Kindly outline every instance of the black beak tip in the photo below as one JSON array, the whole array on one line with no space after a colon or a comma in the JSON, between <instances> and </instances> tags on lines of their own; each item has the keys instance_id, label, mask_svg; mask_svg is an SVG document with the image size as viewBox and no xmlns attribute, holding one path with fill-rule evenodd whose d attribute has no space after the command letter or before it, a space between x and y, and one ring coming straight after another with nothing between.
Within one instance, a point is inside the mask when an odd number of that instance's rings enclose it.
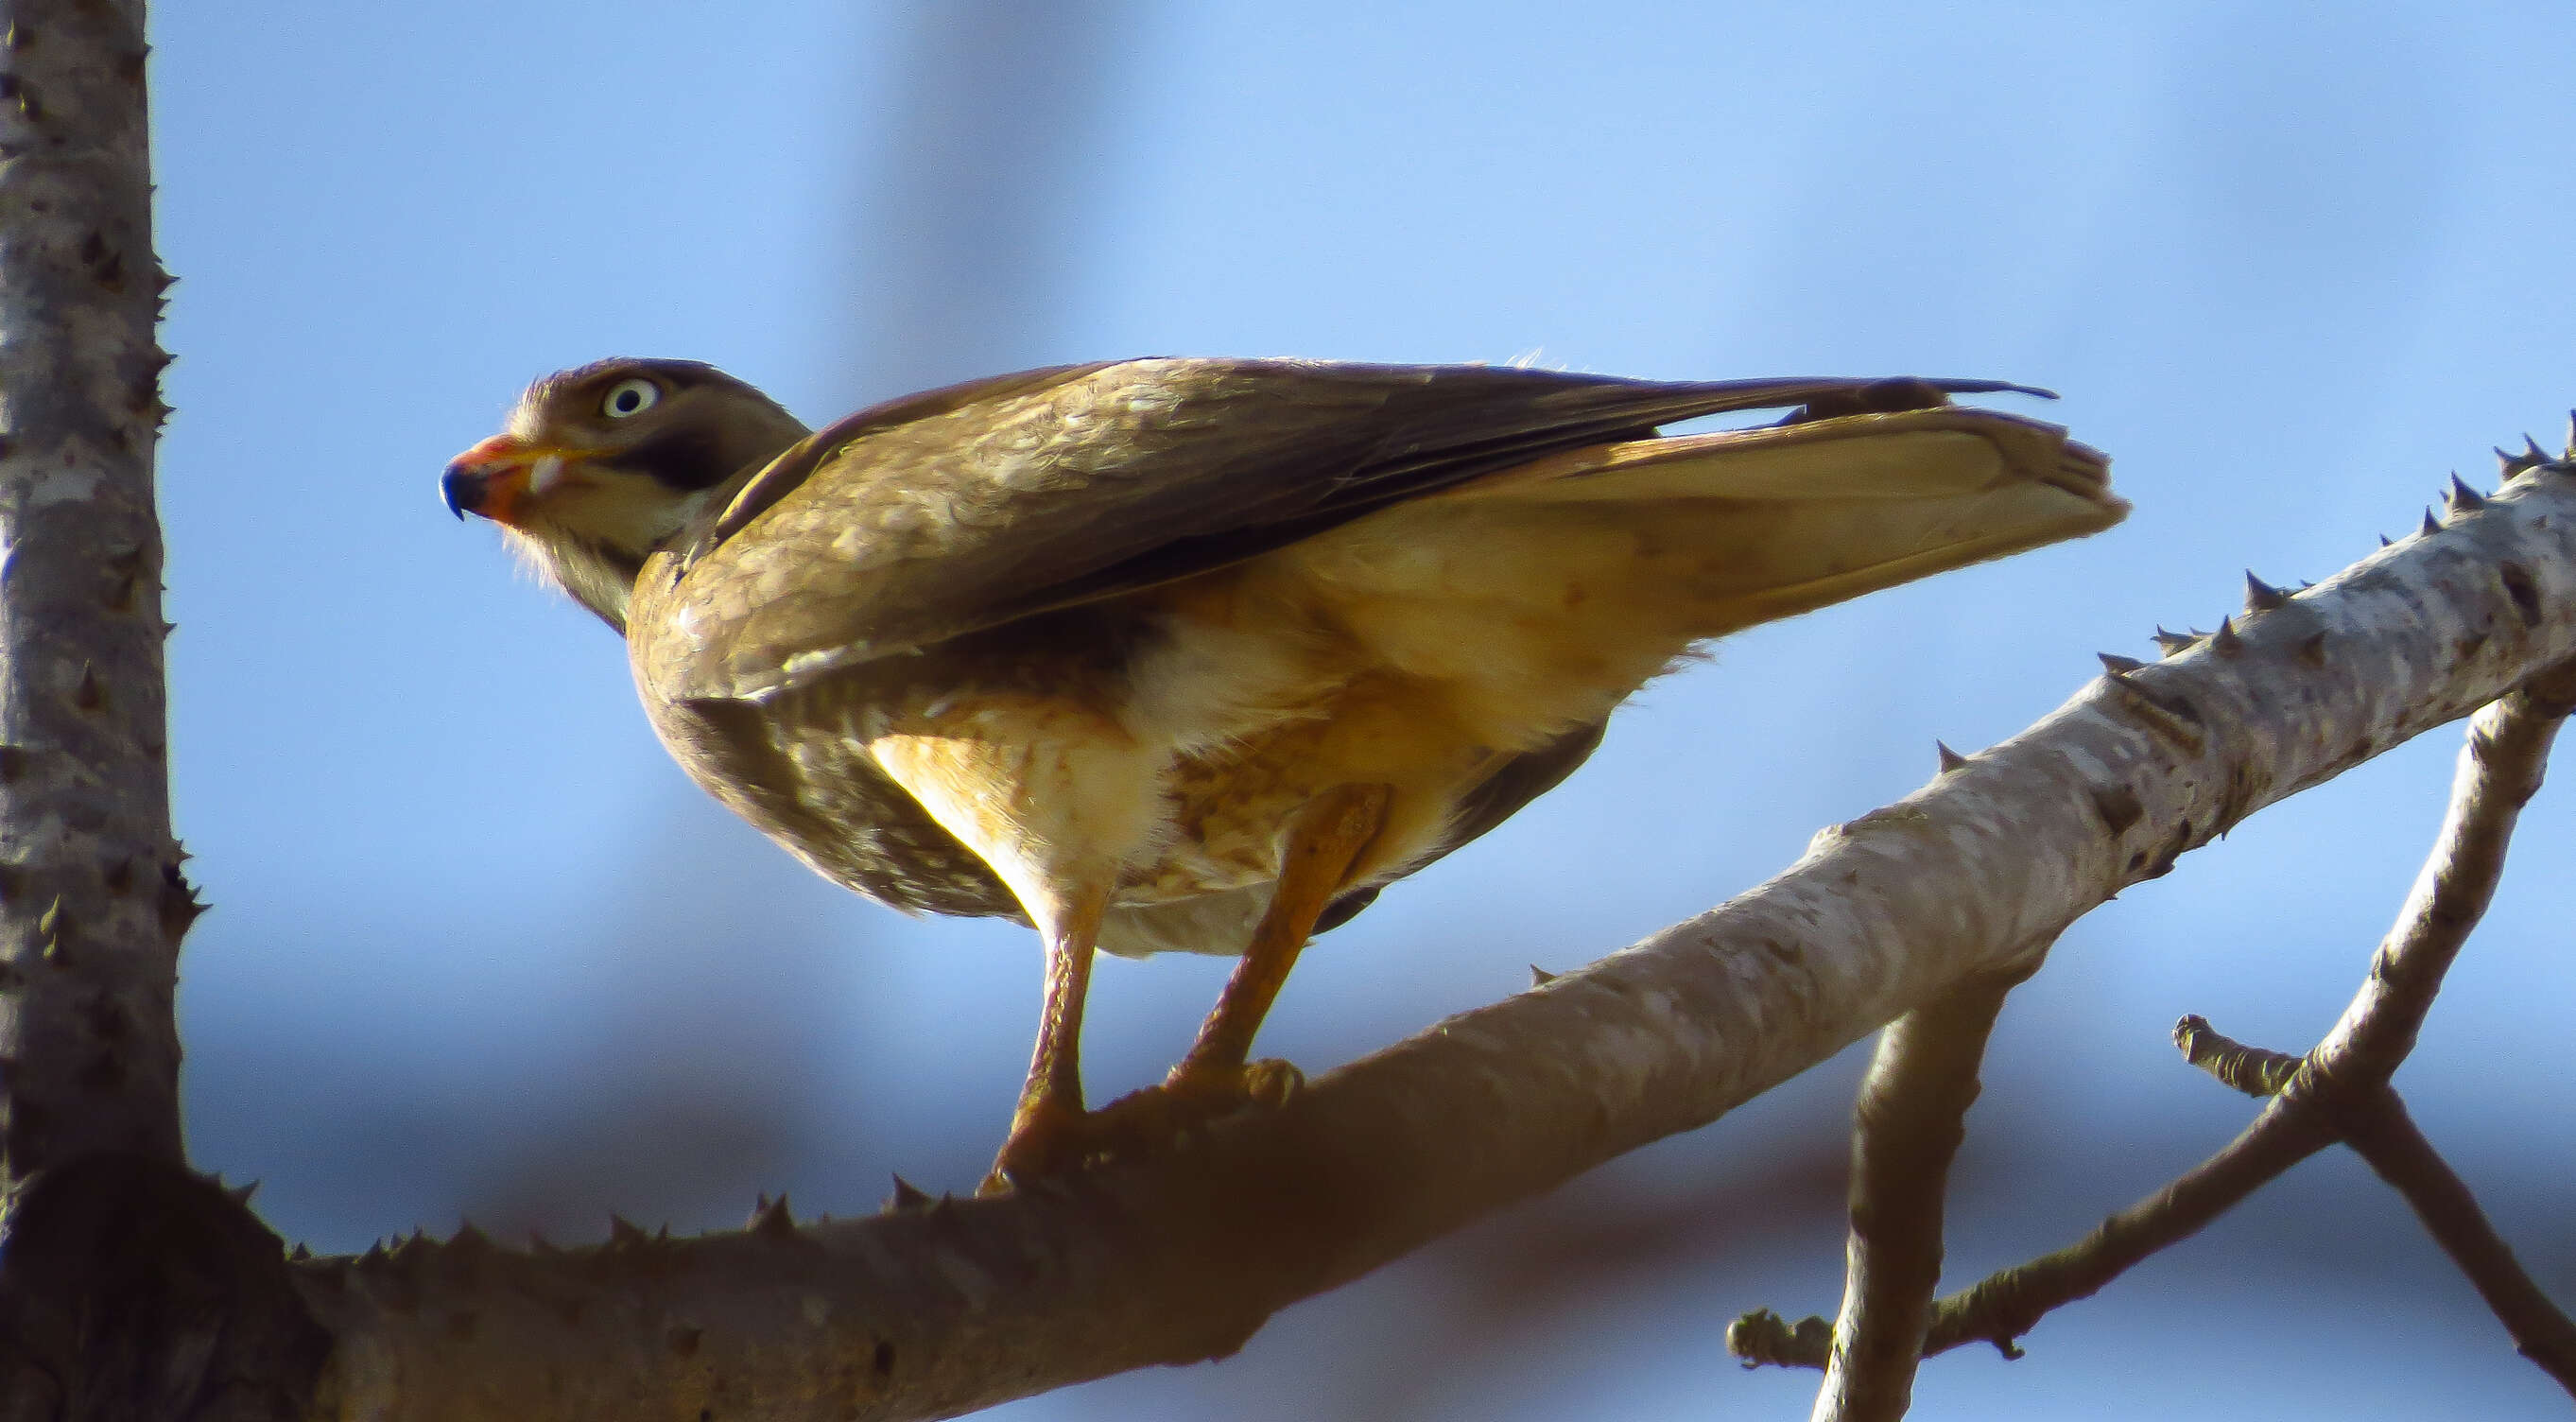
<instances>
[{"instance_id":1,"label":"black beak tip","mask_svg":"<svg viewBox=\"0 0 2576 1422\"><path fill-rule=\"evenodd\" d=\"M460 521L466 514L479 508L484 490L484 480L479 473L461 466L450 465L440 480L441 499L445 507Z\"/></svg>"}]
</instances>

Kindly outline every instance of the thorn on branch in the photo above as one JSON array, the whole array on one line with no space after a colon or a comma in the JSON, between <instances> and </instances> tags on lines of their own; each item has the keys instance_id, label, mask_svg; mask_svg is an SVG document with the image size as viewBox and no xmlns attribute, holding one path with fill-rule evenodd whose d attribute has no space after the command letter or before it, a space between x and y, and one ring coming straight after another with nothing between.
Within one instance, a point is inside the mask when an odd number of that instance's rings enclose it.
<instances>
[{"instance_id":1,"label":"thorn on branch","mask_svg":"<svg viewBox=\"0 0 2576 1422\"><path fill-rule=\"evenodd\" d=\"M2096 654L2105 669L2106 674L2114 678L2124 678L2147 665L2140 660L2108 652L2100 652Z\"/></svg>"},{"instance_id":2,"label":"thorn on branch","mask_svg":"<svg viewBox=\"0 0 2576 1422\"><path fill-rule=\"evenodd\" d=\"M2428 506L2423 515L2421 524L2418 531L2419 536L2430 537L2438 534L2441 530L2441 526L2432 513Z\"/></svg>"},{"instance_id":3,"label":"thorn on branch","mask_svg":"<svg viewBox=\"0 0 2576 1422\"><path fill-rule=\"evenodd\" d=\"M2279 588L2265 583L2248 569L2244 574L2245 590L2245 609L2249 614L2267 612L2285 605L2291 596Z\"/></svg>"},{"instance_id":4,"label":"thorn on branch","mask_svg":"<svg viewBox=\"0 0 2576 1422\"><path fill-rule=\"evenodd\" d=\"M184 877L176 861L163 864L163 880L158 909L160 923L166 939L175 946L200 915L210 906L197 898L195 889Z\"/></svg>"},{"instance_id":5,"label":"thorn on branch","mask_svg":"<svg viewBox=\"0 0 2576 1422\"><path fill-rule=\"evenodd\" d=\"M2232 658L2241 654L2244 645L2240 636L2233 627L2232 618L2222 618L2217 630L2211 635L2211 651L2222 658Z\"/></svg>"},{"instance_id":6,"label":"thorn on branch","mask_svg":"<svg viewBox=\"0 0 2576 1422\"><path fill-rule=\"evenodd\" d=\"M2535 467L2550 463L2549 458L2540 451L2530 436L2525 435L2527 450L2522 452L2509 451L2500 446L2494 447L2493 452L2497 458L2501 477L2508 481Z\"/></svg>"},{"instance_id":7,"label":"thorn on branch","mask_svg":"<svg viewBox=\"0 0 2576 1422\"><path fill-rule=\"evenodd\" d=\"M2449 514L2454 517L2466 516L2485 508L2488 499L2469 486L2457 473L2453 471L2445 502Z\"/></svg>"},{"instance_id":8,"label":"thorn on branch","mask_svg":"<svg viewBox=\"0 0 2576 1422\"><path fill-rule=\"evenodd\" d=\"M451 1258L471 1264L487 1256L497 1248L488 1236L469 1221L460 1221L460 1226L447 1242L446 1249Z\"/></svg>"},{"instance_id":9,"label":"thorn on branch","mask_svg":"<svg viewBox=\"0 0 2576 1422\"><path fill-rule=\"evenodd\" d=\"M2159 624L2153 635L2153 639L2164 656L2169 657L2180 655L2190 650L2204 639L2204 635L2195 631L2179 633L2169 631Z\"/></svg>"},{"instance_id":10,"label":"thorn on branch","mask_svg":"<svg viewBox=\"0 0 2576 1422\"><path fill-rule=\"evenodd\" d=\"M763 1195L746 1225L748 1233L774 1240L794 1238L796 1230L786 1193L773 1200Z\"/></svg>"},{"instance_id":11,"label":"thorn on branch","mask_svg":"<svg viewBox=\"0 0 2576 1422\"><path fill-rule=\"evenodd\" d=\"M1543 969L1534 964L1529 965L1530 984L1533 989L1543 987L1561 975Z\"/></svg>"},{"instance_id":12,"label":"thorn on branch","mask_svg":"<svg viewBox=\"0 0 2576 1422\"><path fill-rule=\"evenodd\" d=\"M2187 1061L2232 1088L2259 1099L2277 1095L2304 1063L2304 1058L2240 1043L2217 1032L2206 1019L2195 1014L2182 1017L2173 1030L2173 1039Z\"/></svg>"},{"instance_id":13,"label":"thorn on branch","mask_svg":"<svg viewBox=\"0 0 2576 1422\"><path fill-rule=\"evenodd\" d=\"M1936 754L1940 773L1947 774L1963 769L1968 763L1968 758L1955 751L1944 742L1936 740Z\"/></svg>"},{"instance_id":14,"label":"thorn on branch","mask_svg":"<svg viewBox=\"0 0 2576 1422\"><path fill-rule=\"evenodd\" d=\"M416 1228L412 1235L399 1241L385 1257L385 1262L400 1274L416 1277L434 1254L435 1246Z\"/></svg>"},{"instance_id":15,"label":"thorn on branch","mask_svg":"<svg viewBox=\"0 0 2576 1422\"><path fill-rule=\"evenodd\" d=\"M928 1209L933 1202L927 1194L897 1174L892 1176L893 1192L884 1204L883 1213L909 1212Z\"/></svg>"}]
</instances>

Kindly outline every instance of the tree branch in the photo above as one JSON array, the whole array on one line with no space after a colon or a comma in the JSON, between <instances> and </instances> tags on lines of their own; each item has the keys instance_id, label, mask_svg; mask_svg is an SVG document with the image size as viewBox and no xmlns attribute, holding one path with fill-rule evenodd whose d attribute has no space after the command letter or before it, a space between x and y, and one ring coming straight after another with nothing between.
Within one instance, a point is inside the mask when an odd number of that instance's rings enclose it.
<instances>
[{"instance_id":1,"label":"tree branch","mask_svg":"<svg viewBox=\"0 0 2576 1422\"><path fill-rule=\"evenodd\" d=\"M172 1008L178 937L193 914L168 817L161 603L162 551L153 500L151 456L162 414L158 375L167 361L153 335L162 280L150 241L142 5L12 0L0 7L0 208L11 228L0 262L0 657L0 818L9 831L0 895L0 1185L92 1149L180 1159L176 1032Z\"/></svg>"},{"instance_id":2,"label":"tree branch","mask_svg":"<svg viewBox=\"0 0 2576 1422\"><path fill-rule=\"evenodd\" d=\"M1658 1137L1698 1126L1970 977L2015 966L2087 910L2269 803L2486 703L2535 671L2576 655L2576 477L2545 469L2306 593L2268 596L2247 620L2155 667L2116 667L2039 725L1896 805L1820 835L1800 864L1724 907L1507 1002L1462 1016L1321 1079L1279 1113L1224 1122L1180 1155L1115 1165L1051 1190L801 1230L774 1219L747 1234L664 1243L629 1233L601 1248L540 1257L417 1241L372 1262L326 1261L305 1269L306 1296L340 1341L332 1382L340 1406L388 1418L609 1416L722 1396L729 1418L802 1417L825 1401L855 1418L939 1416L1140 1365L1221 1356L1279 1307L1352 1278L1470 1220Z\"/></svg>"},{"instance_id":3,"label":"tree branch","mask_svg":"<svg viewBox=\"0 0 2576 1422\"><path fill-rule=\"evenodd\" d=\"M1885 1028L1855 1104L1846 1292L1814 1413L1819 1422L1901 1418L1910 1404L1912 1381L1923 1350L1943 1256L1942 1229L1948 1171L1965 1134L1964 1117L1979 1093L1978 1069L2008 991L2028 974L1973 979Z\"/></svg>"},{"instance_id":4,"label":"tree branch","mask_svg":"<svg viewBox=\"0 0 2576 1422\"><path fill-rule=\"evenodd\" d=\"M0 1418L210 1421L298 1416L329 1346L291 1286L277 1239L235 1198L187 1173L182 1157L173 999L179 941L200 908L182 875L167 804L161 545L151 482L165 357L153 333L165 278L151 248L143 3L138 0L0 0L0 844L0 1192Z\"/></svg>"},{"instance_id":5,"label":"tree branch","mask_svg":"<svg viewBox=\"0 0 2576 1422\"><path fill-rule=\"evenodd\" d=\"M2479 1292L2522 1353L2572 1394L2576 1394L2576 1325L2539 1289L2479 1207L2471 1191L2423 1135L2395 1092L2382 1090L2369 1109L2353 1113L2346 1125L2346 1140L2382 1178L2399 1191L2427 1229Z\"/></svg>"},{"instance_id":6,"label":"tree branch","mask_svg":"<svg viewBox=\"0 0 2576 1422\"><path fill-rule=\"evenodd\" d=\"M2194 1015L2178 1022L2174 1039L2188 1060L2235 1089L2269 1099L2262 1114L2226 1147L2158 1192L2113 1216L2076 1244L1989 1277L1938 1304L1923 1347L1926 1355L1982 1339L2017 1357L2016 1341L2052 1309L2091 1295L2149 1255L2186 1238L2309 1155L2346 1138L2402 1190L2484 1293L2525 1351L2562 1380L2576 1353L2561 1352L2567 1322L2518 1268L2461 1184L2417 1133L2387 1081L2408 1054L2445 974L2491 900L2521 807L2539 790L2549 748L2576 704L2576 662L2546 668L2478 712L2471 722L2441 829L2389 935L2375 952L2371 973L2328 1038L2304 1058L2237 1043ZM1741 1318L1729 1332L1729 1347L1749 1364L1825 1367L1835 1334L1814 1317L1792 1326L1767 1310ZM2528 589L2528 572L2508 563L2498 574L2526 622L2539 617L2516 588ZM2275 595L2253 583L2257 602Z\"/></svg>"}]
</instances>

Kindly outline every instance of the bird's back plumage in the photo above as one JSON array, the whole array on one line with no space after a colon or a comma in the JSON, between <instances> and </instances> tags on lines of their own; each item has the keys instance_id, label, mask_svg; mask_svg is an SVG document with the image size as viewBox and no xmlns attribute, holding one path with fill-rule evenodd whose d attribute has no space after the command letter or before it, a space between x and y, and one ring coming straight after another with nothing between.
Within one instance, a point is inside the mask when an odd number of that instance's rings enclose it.
<instances>
[{"instance_id":1,"label":"bird's back plumage","mask_svg":"<svg viewBox=\"0 0 2576 1422\"><path fill-rule=\"evenodd\" d=\"M1577 765L1617 703L1699 641L1937 570L2098 528L2118 518L2098 458L2045 425L1944 405L1929 382L1782 381L1668 384L1509 369L1155 360L1057 369L933 393L851 417L733 483L639 581L634 651L639 681L672 748L731 803L831 876L906 909L1017 914L1024 907L973 832L958 835L921 785L928 757L887 748L1028 738L1142 743L1096 768L1142 798L1108 817L1135 842L1102 943L1115 950L1235 951L1261 908L1280 815L1336 778L1398 785L1392 821L1355 896L1484 832ZM1714 412L1810 405L1812 417L1752 429L1659 439L1655 426ZM1027 837L1038 827L1007 816L986 834ZM974 773L1028 779L1058 772L995 765Z\"/></svg>"}]
</instances>

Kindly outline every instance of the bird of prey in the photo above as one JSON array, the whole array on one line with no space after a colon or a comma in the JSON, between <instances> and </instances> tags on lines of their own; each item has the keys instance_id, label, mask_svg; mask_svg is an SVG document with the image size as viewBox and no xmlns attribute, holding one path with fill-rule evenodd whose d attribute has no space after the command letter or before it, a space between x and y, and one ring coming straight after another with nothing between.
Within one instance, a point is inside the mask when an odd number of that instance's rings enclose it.
<instances>
[{"instance_id":1,"label":"bird of prey","mask_svg":"<svg viewBox=\"0 0 2576 1422\"><path fill-rule=\"evenodd\" d=\"M2102 456L2048 424L1949 403L1949 393L2041 392L1989 381L1796 379L1667 383L1533 369L1152 358L1034 370L910 396L812 431L758 390L703 363L614 358L537 380L494 435L452 461L441 484L449 508L491 519L560 588L625 636L640 697L661 741L698 783L826 877L901 911L1015 917L1039 931L1047 957L1042 1019L1029 1075L990 1185L1005 1189L1293 1089L1294 1068L1249 1058L1253 1035L1308 937L1359 912L1382 887L1494 828L1585 760L1620 702L1707 639L1935 572L2101 529L2123 517ZM1084 1109L1077 1047L1093 951L1239 954L1242 961L1196 1041L1165 1082L1096 1113ZM1773 424L1666 436L1660 426L1748 409L1788 411Z\"/></svg>"}]
</instances>

